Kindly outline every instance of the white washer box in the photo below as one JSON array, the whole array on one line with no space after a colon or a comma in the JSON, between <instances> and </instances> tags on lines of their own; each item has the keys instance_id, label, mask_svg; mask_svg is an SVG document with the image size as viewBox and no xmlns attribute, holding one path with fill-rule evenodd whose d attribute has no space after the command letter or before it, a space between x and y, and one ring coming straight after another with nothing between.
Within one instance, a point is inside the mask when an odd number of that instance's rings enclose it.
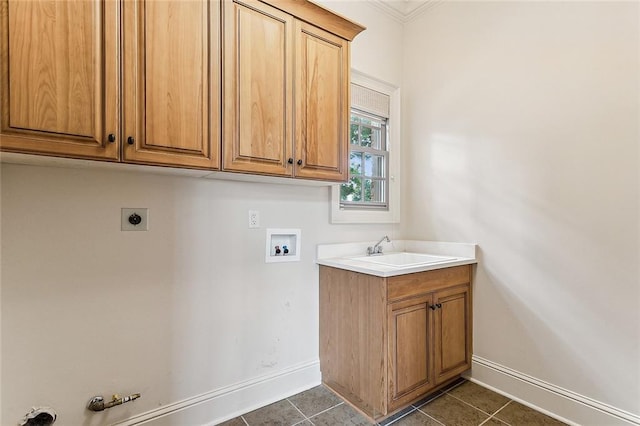
<instances>
[{"instance_id":1,"label":"white washer box","mask_svg":"<svg viewBox=\"0 0 640 426\"><path fill-rule=\"evenodd\" d=\"M301 233L301 229L266 229L266 250L265 263L282 262L291 262L300 260ZM276 254L276 245L281 250L280 254ZM287 246L288 253L284 255L284 247Z\"/></svg>"}]
</instances>

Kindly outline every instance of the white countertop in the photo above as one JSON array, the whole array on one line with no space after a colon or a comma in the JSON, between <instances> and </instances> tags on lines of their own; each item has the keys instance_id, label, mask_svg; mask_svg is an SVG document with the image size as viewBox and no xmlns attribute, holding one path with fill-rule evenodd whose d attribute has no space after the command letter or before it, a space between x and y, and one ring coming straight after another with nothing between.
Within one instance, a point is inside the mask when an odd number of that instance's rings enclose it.
<instances>
[{"instance_id":1,"label":"white countertop","mask_svg":"<svg viewBox=\"0 0 640 426\"><path fill-rule=\"evenodd\" d=\"M451 257L451 260L420 265L394 266L378 264L356 259L365 255L367 247L375 245L375 241L369 242L317 245L317 263L323 265L381 277L388 277L477 263L476 254L476 244L423 241L407 240L393 240L389 243L381 243L385 254L405 252Z\"/></svg>"}]
</instances>

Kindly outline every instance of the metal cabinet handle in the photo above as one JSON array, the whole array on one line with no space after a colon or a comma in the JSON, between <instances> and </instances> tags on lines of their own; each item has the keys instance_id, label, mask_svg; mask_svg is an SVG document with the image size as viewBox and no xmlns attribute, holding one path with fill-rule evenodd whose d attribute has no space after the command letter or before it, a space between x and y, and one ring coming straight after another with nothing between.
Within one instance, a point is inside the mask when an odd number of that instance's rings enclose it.
<instances>
[{"instance_id":1,"label":"metal cabinet handle","mask_svg":"<svg viewBox=\"0 0 640 426\"><path fill-rule=\"evenodd\" d=\"M428 307L432 310L438 309L437 308L437 306L435 305L431 305Z\"/></svg>"},{"instance_id":2,"label":"metal cabinet handle","mask_svg":"<svg viewBox=\"0 0 640 426\"><path fill-rule=\"evenodd\" d=\"M437 303L435 306L438 308L442 308L442 304L441 303Z\"/></svg>"},{"instance_id":3,"label":"metal cabinet handle","mask_svg":"<svg viewBox=\"0 0 640 426\"><path fill-rule=\"evenodd\" d=\"M289 163L287 164L293 164L294 161L293 158L289 158L287 162Z\"/></svg>"},{"instance_id":4,"label":"metal cabinet handle","mask_svg":"<svg viewBox=\"0 0 640 426\"><path fill-rule=\"evenodd\" d=\"M129 145L133 145L135 142L134 138L131 136L129 136L127 140L127 142Z\"/></svg>"},{"instance_id":5,"label":"metal cabinet handle","mask_svg":"<svg viewBox=\"0 0 640 426\"><path fill-rule=\"evenodd\" d=\"M303 162L300 158L297 162L297 166L298 164L299 166L303 164Z\"/></svg>"},{"instance_id":6,"label":"metal cabinet handle","mask_svg":"<svg viewBox=\"0 0 640 426\"><path fill-rule=\"evenodd\" d=\"M116 140L116 136L113 134L109 134L108 136L108 140L110 143L114 143Z\"/></svg>"}]
</instances>

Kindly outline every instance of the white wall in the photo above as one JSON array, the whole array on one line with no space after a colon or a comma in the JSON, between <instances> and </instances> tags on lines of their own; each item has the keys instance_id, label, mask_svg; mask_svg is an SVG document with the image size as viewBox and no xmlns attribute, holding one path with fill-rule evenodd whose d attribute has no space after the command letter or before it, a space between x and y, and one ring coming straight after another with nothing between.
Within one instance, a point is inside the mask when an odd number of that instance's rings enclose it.
<instances>
[{"instance_id":1,"label":"white wall","mask_svg":"<svg viewBox=\"0 0 640 426\"><path fill-rule=\"evenodd\" d=\"M640 265L639 50L639 4L635 2L441 2L405 27L404 88L405 141L409 154L405 158L403 237L479 243L481 257L474 290L474 353L486 359L636 415L640 414Z\"/></svg>"},{"instance_id":2,"label":"white wall","mask_svg":"<svg viewBox=\"0 0 640 426\"><path fill-rule=\"evenodd\" d=\"M162 406L318 360L318 272L314 260L317 243L375 240L384 235L397 236L397 225L329 225L329 188L244 183L99 170L82 170L1 164L2 411L0 424L13 425L34 405L50 405L58 411L62 425L86 425L116 422ZM353 47L353 66L377 78L400 84L401 50L390 50L393 60L372 66L370 58L379 39L399 47L402 33L398 22L383 18L377 10L357 6L354 18L371 28ZM266 227L289 227L302 229L302 260L298 263L264 264L265 231ZM113 393L142 392L142 399L95 416L84 409L90 396L101 394L108 398ZM120 232L121 207L149 207L151 229L147 232ZM181 416L181 424L203 423L243 408L228 406L204 419ZM247 210L260 210L262 228L247 229ZM281 396L268 392L249 403L254 404ZM299 390L285 387L276 390L285 396Z\"/></svg>"},{"instance_id":3,"label":"white wall","mask_svg":"<svg viewBox=\"0 0 640 426\"><path fill-rule=\"evenodd\" d=\"M352 68L370 75L387 83L397 86L401 85L402 76L403 24L391 19L388 15L369 3L374 3L366 0L319 0L318 3L365 26L367 29L356 37L352 43L351 61Z\"/></svg>"}]
</instances>

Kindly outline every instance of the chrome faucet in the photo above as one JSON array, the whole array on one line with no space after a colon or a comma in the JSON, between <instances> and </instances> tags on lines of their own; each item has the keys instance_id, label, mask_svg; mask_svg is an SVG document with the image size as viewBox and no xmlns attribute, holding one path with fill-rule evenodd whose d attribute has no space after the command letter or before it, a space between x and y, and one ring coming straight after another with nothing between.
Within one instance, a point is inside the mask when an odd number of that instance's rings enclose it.
<instances>
[{"instance_id":1,"label":"chrome faucet","mask_svg":"<svg viewBox=\"0 0 640 426\"><path fill-rule=\"evenodd\" d=\"M373 246L369 246L367 249L367 256L375 255L379 255L383 254L381 243L384 241L389 242L391 242L388 236L385 235L384 237Z\"/></svg>"}]
</instances>

